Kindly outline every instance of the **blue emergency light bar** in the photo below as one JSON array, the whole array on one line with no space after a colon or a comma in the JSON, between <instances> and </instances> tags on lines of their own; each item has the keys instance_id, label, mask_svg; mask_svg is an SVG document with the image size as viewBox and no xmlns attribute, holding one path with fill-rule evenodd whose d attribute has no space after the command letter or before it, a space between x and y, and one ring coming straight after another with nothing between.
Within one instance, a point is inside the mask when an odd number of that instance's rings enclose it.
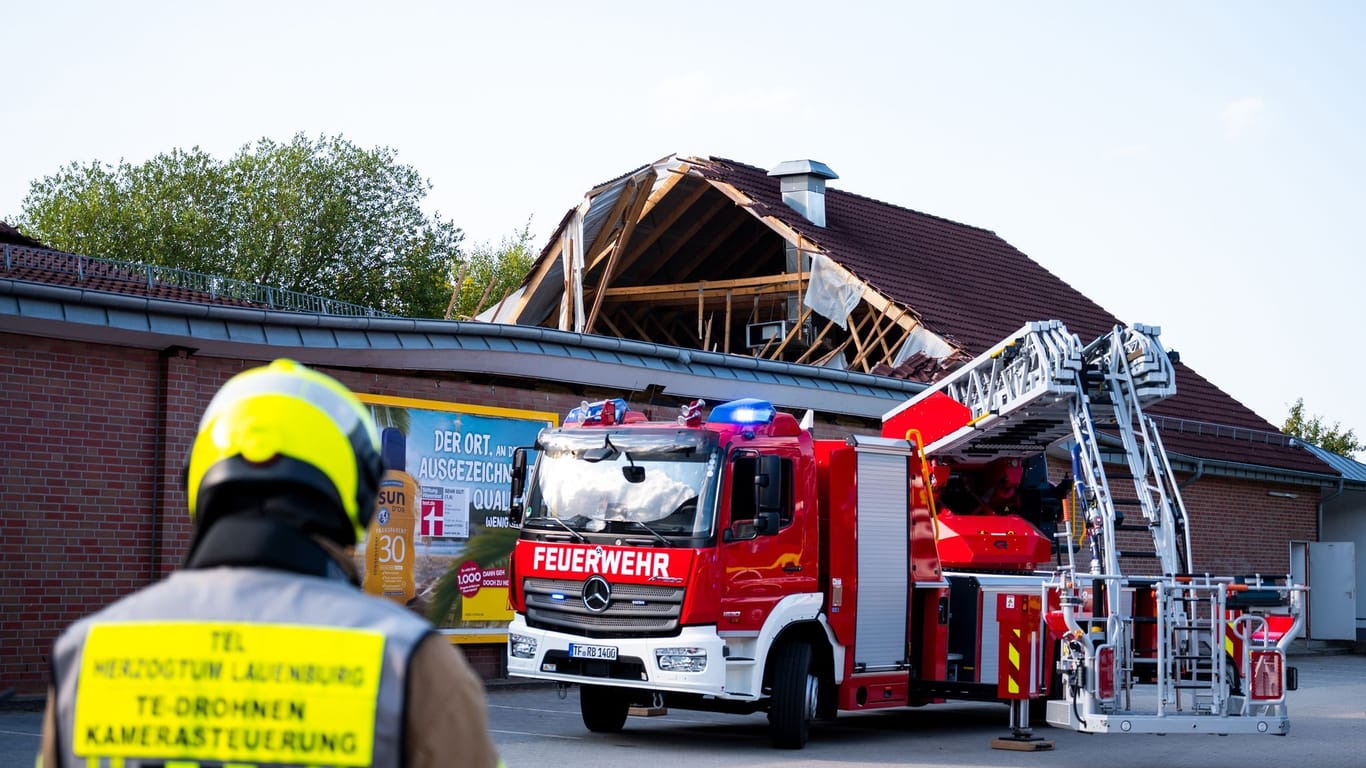
<instances>
[{"instance_id":1,"label":"blue emergency light bar","mask_svg":"<svg viewBox=\"0 0 1366 768\"><path fill-rule=\"evenodd\" d=\"M604 405L609 400L604 400L591 403L585 402L571 410L566 417L565 423L584 423L601 422ZM622 397L610 400L614 408L614 421L620 422L628 410L628 405Z\"/></svg>"},{"instance_id":2,"label":"blue emergency light bar","mask_svg":"<svg viewBox=\"0 0 1366 768\"><path fill-rule=\"evenodd\" d=\"M766 401L755 398L743 398L718 405L711 412L708 419L709 423L724 423L742 426L756 426L771 423L776 415L776 411L773 405Z\"/></svg>"}]
</instances>

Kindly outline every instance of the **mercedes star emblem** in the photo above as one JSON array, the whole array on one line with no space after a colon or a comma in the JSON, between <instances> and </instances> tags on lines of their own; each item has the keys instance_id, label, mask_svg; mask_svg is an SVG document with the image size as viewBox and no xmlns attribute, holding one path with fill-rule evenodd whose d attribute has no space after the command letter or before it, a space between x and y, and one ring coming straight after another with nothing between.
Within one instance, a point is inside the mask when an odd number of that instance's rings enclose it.
<instances>
[{"instance_id":1,"label":"mercedes star emblem","mask_svg":"<svg viewBox=\"0 0 1366 768\"><path fill-rule=\"evenodd\" d=\"M593 575L584 582L582 594L582 599L585 606L591 613L601 613L608 609L611 599L611 586L605 578L599 575Z\"/></svg>"}]
</instances>

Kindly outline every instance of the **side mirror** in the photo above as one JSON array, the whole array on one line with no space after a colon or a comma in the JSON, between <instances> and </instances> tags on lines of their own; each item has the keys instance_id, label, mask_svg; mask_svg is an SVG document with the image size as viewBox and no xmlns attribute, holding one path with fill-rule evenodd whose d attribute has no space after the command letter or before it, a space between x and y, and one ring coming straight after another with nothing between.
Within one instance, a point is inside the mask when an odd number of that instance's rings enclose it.
<instances>
[{"instance_id":1,"label":"side mirror","mask_svg":"<svg viewBox=\"0 0 1366 768\"><path fill-rule=\"evenodd\" d=\"M509 507L509 519L511 526L520 527L524 513L524 503L523 498L525 489L527 465L527 449L523 447L514 448L512 457L510 502Z\"/></svg>"},{"instance_id":2,"label":"side mirror","mask_svg":"<svg viewBox=\"0 0 1366 768\"><path fill-rule=\"evenodd\" d=\"M761 522L756 519L744 519L733 522L731 526L723 530L722 537L723 542L751 540L761 533L759 527Z\"/></svg>"},{"instance_id":3,"label":"side mirror","mask_svg":"<svg viewBox=\"0 0 1366 768\"><path fill-rule=\"evenodd\" d=\"M781 516L783 501L783 466L781 457L774 455L764 455L759 457L755 480L755 503L757 512L755 524L756 531L761 535L773 535L779 532L781 525Z\"/></svg>"},{"instance_id":4,"label":"side mirror","mask_svg":"<svg viewBox=\"0 0 1366 768\"><path fill-rule=\"evenodd\" d=\"M775 455L764 455L759 457L755 484L757 489L756 506L759 511L776 510L781 509L782 499L782 458Z\"/></svg>"}]
</instances>

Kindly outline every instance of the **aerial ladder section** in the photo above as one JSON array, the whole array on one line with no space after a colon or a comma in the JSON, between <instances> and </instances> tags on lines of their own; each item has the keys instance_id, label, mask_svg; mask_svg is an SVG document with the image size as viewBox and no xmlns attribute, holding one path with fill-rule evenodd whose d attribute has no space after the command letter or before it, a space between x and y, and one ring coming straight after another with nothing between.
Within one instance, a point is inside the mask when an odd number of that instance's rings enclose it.
<instances>
[{"instance_id":1,"label":"aerial ladder section","mask_svg":"<svg viewBox=\"0 0 1366 768\"><path fill-rule=\"evenodd\" d=\"M1098 420L1117 429L1134 488L1134 498L1150 533L1163 576L1191 573L1190 548L1184 504L1154 421L1142 409L1175 394L1175 373L1172 361L1158 340L1160 330L1151 326L1117 327L1083 349L1085 394L1074 398L1071 411L1072 428L1089 482L1105 484L1100 443L1093 429ZM1093 562L1092 573L1120 573L1113 530L1104 538L1111 544L1106 567L1098 570ZM1104 419L1097 419L1091 408L1109 409ZM1112 512L1106 516L1113 520L1122 517ZM1108 506L1115 509L1112 497Z\"/></svg>"},{"instance_id":2,"label":"aerial ladder section","mask_svg":"<svg viewBox=\"0 0 1366 768\"><path fill-rule=\"evenodd\" d=\"M1071 437L1074 488L1070 515L1057 537L1065 560L1043 590L1060 608L1049 615L1049 630L1063 640L1059 660L1064 698L1049 702L1049 723L1087 732L1137 732L1286 733L1289 725L1285 704L1284 649L1303 627L1302 588L1253 578L1250 584L1193 572L1185 506L1155 423L1143 410L1176 392L1174 365L1159 340L1160 329L1146 325L1118 326L1085 346L1059 321L1033 322L884 417L884 422L933 398L951 398L967 409L965 423L929 435L924 453L940 462L973 464L1005 457L1031 457ZM1104 464L1121 453L1133 485L1134 498L1115 499ZM1144 555L1157 561L1161 576L1125 576L1120 559ZM1153 545L1150 552L1120 551L1119 532L1146 530ZM1089 567L1078 569L1072 548L1074 522L1083 526L1089 547ZM1250 590L1270 597L1271 616L1240 598ZM1138 507L1142 522L1128 520L1119 505ZM1115 434L1102 439L1101 426Z\"/></svg>"}]
</instances>

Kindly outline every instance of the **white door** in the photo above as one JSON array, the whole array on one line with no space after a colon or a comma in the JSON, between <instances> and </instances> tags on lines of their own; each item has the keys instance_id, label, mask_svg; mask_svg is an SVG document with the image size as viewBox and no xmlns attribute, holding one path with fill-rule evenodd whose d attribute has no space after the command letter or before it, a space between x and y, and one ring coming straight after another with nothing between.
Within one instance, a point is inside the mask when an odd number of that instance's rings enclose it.
<instances>
[{"instance_id":1,"label":"white door","mask_svg":"<svg viewBox=\"0 0 1366 768\"><path fill-rule=\"evenodd\" d=\"M1291 551L1292 575L1298 580L1305 576L1310 590L1308 596L1308 638L1316 640L1356 640L1356 599L1355 546L1353 542L1294 542Z\"/></svg>"}]
</instances>

